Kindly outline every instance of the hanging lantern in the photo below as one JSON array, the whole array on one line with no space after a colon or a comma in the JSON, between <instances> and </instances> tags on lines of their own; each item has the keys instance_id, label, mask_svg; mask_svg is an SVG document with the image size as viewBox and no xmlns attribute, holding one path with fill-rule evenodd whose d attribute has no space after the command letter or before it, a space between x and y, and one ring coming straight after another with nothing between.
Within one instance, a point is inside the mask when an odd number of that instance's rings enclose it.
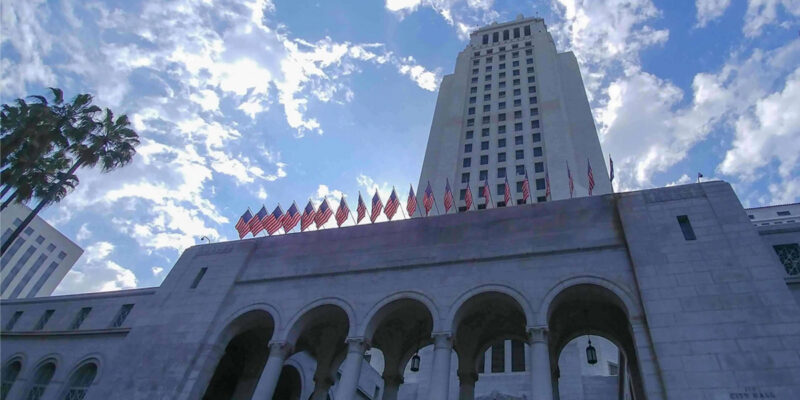
<instances>
[{"instance_id":1,"label":"hanging lantern","mask_svg":"<svg viewBox=\"0 0 800 400\"><path fill-rule=\"evenodd\" d=\"M413 372L418 372L420 368L420 356L416 353L415 353L411 360L411 364L410 371Z\"/></svg>"},{"instance_id":2,"label":"hanging lantern","mask_svg":"<svg viewBox=\"0 0 800 400\"><path fill-rule=\"evenodd\" d=\"M591 345L591 339L589 338L588 346L587 346L586 350L587 362L592 365L596 364L597 362L597 356L595 347Z\"/></svg>"}]
</instances>

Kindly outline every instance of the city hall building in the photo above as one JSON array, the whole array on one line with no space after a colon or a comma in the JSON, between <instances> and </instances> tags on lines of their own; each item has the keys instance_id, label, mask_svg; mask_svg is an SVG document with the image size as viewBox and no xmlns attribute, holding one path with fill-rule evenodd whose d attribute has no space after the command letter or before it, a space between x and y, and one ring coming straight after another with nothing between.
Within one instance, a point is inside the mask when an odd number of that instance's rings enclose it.
<instances>
[{"instance_id":1,"label":"city hall building","mask_svg":"<svg viewBox=\"0 0 800 400\"><path fill-rule=\"evenodd\" d=\"M442 81L418 190L430 181L439 200L447 183L452 186L458 211L439 216L194 246L185 251L159 287L91 294L6 300L2 301L2 399L261 399L389 399L469 400L474 399L795 399L800 391L800 221L796 204L745 211L729 184L720 181L613 194L574 55L557 51L541 19L519 19L473 31L470 44L458 57L455 73ZM528 173L533 201L507 206L476 199L479 210L468 210L460 194L468 184L475 191L487 181L493 191L508 179L514 187ZM596 183L592 197L588 195L587 163L592 165ZM570 193L565 165L569 164L574 178L574 193ZM550 175L550 197L544 179Z\"/></svg>"}]
</instances>

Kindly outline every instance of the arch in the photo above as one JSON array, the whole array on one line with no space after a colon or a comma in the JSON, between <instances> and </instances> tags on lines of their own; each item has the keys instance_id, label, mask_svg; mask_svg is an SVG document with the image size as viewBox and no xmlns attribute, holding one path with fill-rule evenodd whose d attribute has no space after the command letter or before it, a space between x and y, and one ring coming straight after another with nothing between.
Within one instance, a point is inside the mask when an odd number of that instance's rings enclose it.
<instances>
[{"instance_id":1,"label":"arch","mask_svg":"<svg viewBox=\"0 0 800 400\"><path fill-rule=\"evenodd\" d=\"M100 382L102 375L103 375L101 371L104 371L103 364L104 366L104 358L101 353L94 352L85 355L79 358L80 361L74 364L74 366L70 369L66 375L68 377L75 373L79 369L83 366L89 363L94 363L97 368L97 373L93 382L96 383Z\"/></svg>"},{"instance_id":2,"label":"arch","mask_svg":"<svg viewBox=\"0 0 800 400\"><path fill-rule=\"evenodd\" d=\"M522 311L528 324L534 321L534 314L530 305L524 295L516 289L510 286L499 284L486 284L474 288L461 295L451 306L448 312L448 316L445 325L449 327L451 332L455 335L457 329L458 321L457 317L462 310L465 303L479 295L493 292L503 294L509 296L515 301Z\"/></svg>"},{"instance_id":3,"label":"arch","mask_svg":"<svg viewBox=\"0 0 800 400\"><path fill-rule=\"evenodd\" d=\"M214 339L213 343L219 344L228 342L232 337L241 332L242 327L241 323L234 323L238 321L242 322L246 315L252 316L260 313L264 313L269 316L273 328L272 333L272 337L279 331L281 319L280 314L277 308L267 303L254 303L240 308L229 314L222 324L218 324L218 329L210 336Z\"/></svg>"},{"instance_id":4,"label":"arch","mask_svg":"<svg viewBox=\"0 0 800 400\"><path fill-rule=\"evenodd\" d=\"M18 380L23 368L23 360L21 356L13 356L3 363L2 372L2 376L0 376L0 398L6 399L11 389Z\"/></svg>"},{"instance_id":5,"label":"arch","mask_svg":"<svg viewBox=\"0 0 800 400\"><path fill-rule=\"evenodd\" d=\"M339 308L346 314L348 321L348 330L347 337L355 337L356 327L357 322L353 307L344 299L337 297L328 297L316 300L308 304L298 311L293 316L286 325L280 340L294 345L305 327L310 321L305 320L310 317L310 313L316 309L323 306L334 306Z\"/></svg>"},{"instance_id":6,"label":"arch","mask_svg":"<svg viewBox=\"0 0 800 400\"><path fill-rule=\"evenodd\" d=\"M588 275L584 275L566 279L559 282L550 289L543 298L536 316L530 321L535 321L535 326L547 326L554 299L565 290L574 286L588 284L598 286L606 289L615 294L623 307L621 307L631 321L641 315L641 308L638 303L629 292L620 285L608 279L596 276Z\"/></svg>"},{"instance_id":7,"label":"arch","mask_svg":"<svg viewBox=\"0 0 800 400\"><path fill-rule=\"evenodd\" d=\"M37 393L39 399L43 395L54 377L59 365L60 357L58 359L53 355L49 355L42 358L31 371L31 375L28 380L27 386L24 391L24 398L29 398L32 394Z\"/></svg>"},{"instance_id":8,"label":"arch","mask_svg":"<svg viewBox=\"0 0 800 400\"><path fill-rule=\"evenodd\" d=\"M98 383L100 372L100 359L93 357L86 357L80 362L69 372L61 390L57 398L84 398L90 389Z\"/></svg>"},{"instance_id":9,"label":"arch","mask_svg":"<svg viewBox=\"0 0 800 400\"><path fill-rule=\"evenodd\" d=\"M380 322L380 318L375 318L379 313L385 309L385 307L397 301L404 300L412 300L420 303L429 311L433 324L433 331L436 332L440 327L441 323L439 310L432 299L423 293L415 291L403 291L385 297L375 304L372 307L365 316L361 325L357 331L357 336L360 337L370 338Z\"/></svg>"},{"instance_id":10,"label":"arch","mask_svg":"<svg viewBox=\"0 0 800 400\"><path fill-rule=\"evenodd\" d=\"M301 370L292 365L284 364L281 370L280 376L273 397L277 397L283 400L301 400L303 393L303 383Z\"/></svg>"}]
</instances>

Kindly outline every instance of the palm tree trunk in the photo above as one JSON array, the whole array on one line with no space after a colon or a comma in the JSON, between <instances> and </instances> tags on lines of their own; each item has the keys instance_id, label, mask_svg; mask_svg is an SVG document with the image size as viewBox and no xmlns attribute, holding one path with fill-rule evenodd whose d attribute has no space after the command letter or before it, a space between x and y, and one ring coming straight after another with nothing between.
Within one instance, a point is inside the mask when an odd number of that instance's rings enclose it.
<instances>
[{"instance_id":1,"label":"palm tree trunk","mask_svg":"<svg viewBox=\"0 0 800 400\"><path fill-rule=\"evenodd\" d=\"M37 206L16 229L10 236L2 245L2 247L0 250L0 256L2 256L14 241L25 229L34 218L49 201L49 199L42 199Z\"/></svg>"},{"instance_id":2,"label":"palm tree trunk","mask_svg":"<svg viewBox=\"0 0 800 400\"><path fill-rule=\"evenodd\" d=\"M19 192L15 192L5 200L0 207L0 211L4 210L16 197L18 193Z\"/></svg>"}]
</instances>

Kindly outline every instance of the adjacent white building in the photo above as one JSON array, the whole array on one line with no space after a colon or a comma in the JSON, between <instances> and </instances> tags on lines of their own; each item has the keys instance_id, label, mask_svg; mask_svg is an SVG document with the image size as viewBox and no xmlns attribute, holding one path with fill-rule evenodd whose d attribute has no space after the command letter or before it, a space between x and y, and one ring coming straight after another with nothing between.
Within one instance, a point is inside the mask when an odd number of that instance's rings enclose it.
<instances>
[{"instance_id":1,"label":"adjacent white building","mask_svg":"<svg viewBox=\"0 0 800 400\"><path fill-rule=\"evenodd\" d=\"M38 297L50 295L84 251L76 244L37 215L22 233L0 258L0 298L8 299ZM0 226L2 226L2 241L4 242L31 212L30 208L20 204L10 204L0 215Z\"/></svg>"},{"instance_id":2,"label":"adjacent white building","mask_svg":"<svg viewBox=\"0 0 800 400\"><path fill-rule=\"evenodd\" d=\"M458 206L464 212L464 194L469 183L477 208L486 207L480 189L488 179L494 205L504 205L504 182L508 179L514 203L522 200L522 182L528 173L532 199L528 203L588 196L588 168L591 163L595 183L593 195L607 194L613 191L576 58L572 52L558 53L543 19L518 16L515 21L487 26L474 31L465 50L458 54L454 73L444 77L441 83L418 188L420 197L430 181L437 201L441 202L448 179ZM567 167L573 176L574 194L570 195ZM550 177L551 197L546 199L546 174Z\"/></svg>"}]
</instances>

